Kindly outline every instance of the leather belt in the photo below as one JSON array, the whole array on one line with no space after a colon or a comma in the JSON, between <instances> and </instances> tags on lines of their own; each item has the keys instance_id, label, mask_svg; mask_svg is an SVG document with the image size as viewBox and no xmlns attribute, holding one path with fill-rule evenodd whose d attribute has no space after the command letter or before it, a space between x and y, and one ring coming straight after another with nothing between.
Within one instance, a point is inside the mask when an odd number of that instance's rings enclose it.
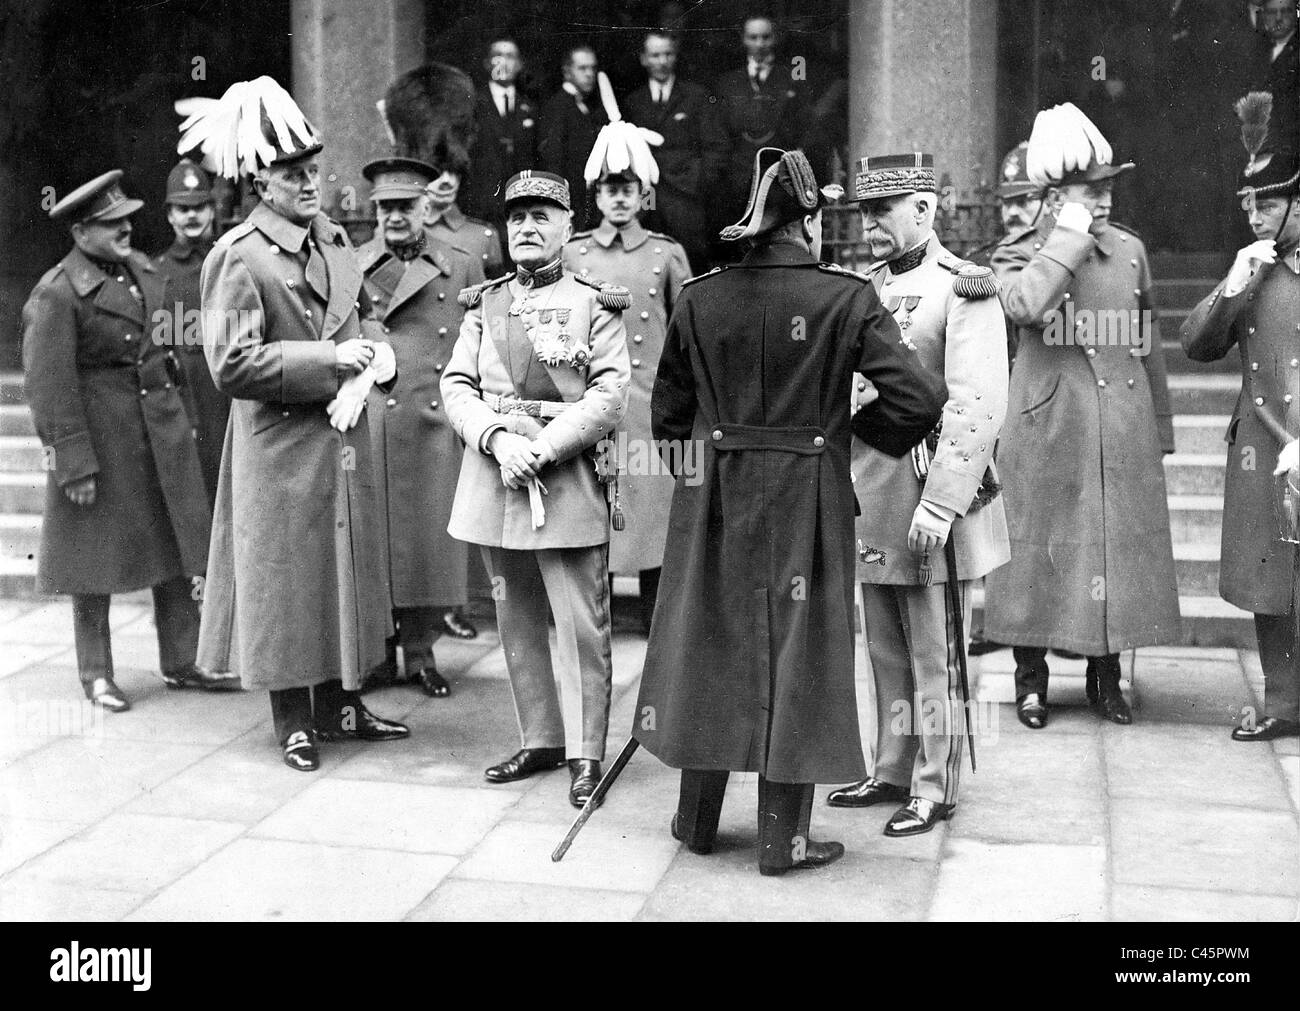
<instances>
[{"instance_id":1,"label":"leather belt","mask_svg":"<svg viewBox=\"0 0 1300 1011\"><path fill-rule=\"evenodd\" d=\"M819 455L824 453L827 441L824 430L815 426L779 427L751 426L735 424L717 424L711 429L708 443L713 449L721 451L757 450L793 453L803 455Z\"/></svg>"},{"instance_id":2,"label":"leather belt","mask_svg":"<svg viewBox=\"0 0 1300 1011\"><path fill-rule=\"evenodd\" d=\"M481 396L484 403L496 413L505 415L522 414L537 418L552 419L560 416L570 405L563 401L524 400L514 397L506 397L484 392Z\"/></svg>"}]
</instances>

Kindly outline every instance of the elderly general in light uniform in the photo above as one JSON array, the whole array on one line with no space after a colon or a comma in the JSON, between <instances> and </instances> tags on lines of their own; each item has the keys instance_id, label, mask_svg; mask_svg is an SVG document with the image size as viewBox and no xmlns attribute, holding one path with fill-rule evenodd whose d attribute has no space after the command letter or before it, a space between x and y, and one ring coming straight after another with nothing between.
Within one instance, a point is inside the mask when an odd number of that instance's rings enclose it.
<instances>
[{"instance_id":1,"label":"elderly general in light uniform","mask_svg":"<svg viewBox=\"0 0 1300 1011\"><path fill-rule=\"evenodd\" d=\"M407 736L408 729L367 712L356 690L367 670L383 660L385 639L390 629L382 531L365 405L371 386L394 381L396 365L391 348L361 327L362 275L343 228L321 213L317 134L282 87L265 77L235 85L218 101L201 104L182 127L181 151L201 147L208 165L228 176L252 174L261 200L243 223L222 236L205 261L202 277L205 352L217 387L234 398L220 477L199 646L200 660L212 669L236 671L246 687L269 689L275 730L287 766L305 772L319 767L316 739L389 740Z\"/></svg>"},{"instance_id":2,"label":"elderly general in light uniform","mask_svg":"<svg viewBox=\"0 0 1300 1011\"><path fill-rule=\"evenodd\" d=\"M1219 591L1224 600L1253 613L1265 683L1265 716L1243 722L1231 735L1242 742L1300 734L1300 659L1297 654L1297 548L1294 510L1298 491L1297 437L1300 432L1300 153L1282 137L1272 137L1272 113L1265 94L1253 93L1237 104L1250 160L1241 178L1243 205L1257 240L1240 251L1226 279L1193 310L1180 335L1188 356L1201 362L1221 359L1237 346L1242 374L1242 390L1229 425Z\"/></svg>"},{"instance_id":3,"label":"elderly general in light uniform","mask_svg":"<svg viewBox=\"0 0 1300 1011\"><path fill-rule=\"evenodd\" d=\"M515 700L522 750L484 773L491 782L515 781L569 762L571 803L581 807L599 782L611 693L609 590L606 574L610 511L592 449L617 426L626 408L630 371L622 313L629 301L626 291L564 271L559 253L570 232L568 184L560 176L524 171L511 178L504 190L509 243L517 273L466 290L461 296L468 310L441 385L448 416L466 444L449 530L456 538L482 546L496 602L498 626ZM552 658L547 629L548 604L555 621L558 648Z\"/></svg>"},{"instance_id":4,"label":"elderly general in light uniform","mask_svg":"<svg viewBox=\"0 0 1300 1011\"><path fill-rule=\"evenodd\" d=\"M831 806L863 807L883 802L902 803L885 827L886 836L907 836L928 832L955 812L968 715L963 703L959 652L967 647L958 630L969 627L969 584L1006 562L1010 554L1003 503L996 493L993 451L1006 411L1008 380L1006 324L991 271L953 256L935 236L936 174L931 155L917 153L863 158L854 184L866 239L879 263L869 274L882 301L900 326L902 343L931 372L945 379L949 393L937 435L900 460L854 440L853 471L862 511L855 528L868 650L875 681L877 737L873 775L829 795ZM953 614L946 582L956 579L962 615ZM958 571L950 572L944 548L951 537ZM871 392L860 376L854 392L855 406Z\"/></svg>"},{"instance_id":5,"label":"elderly general in light uniform","mask_svg":"<svg viewBox=\"0 0 1300 1011\"><path fill-rule=\"evenodd\" d=\"M441 402L440 378L451 356L464 312L457 299L459 291L484 279L480 260L465 250L439 240L424 226L425 188L437 173L434 167L412 158L388 158L369 163L362 172L371 181L378 221L375 237L359 250L359 261L373 307L396 356L401 383L389 393L372 389L368 406L388 553L388 578L397 635L389 639L386 660L367 677L367 689L397 681L396 646L400 639L406 680L417 682L428 696L447 696L451 690L435 665L434 644L443 631L442 615L466 601L467 546L446 533L461 462L461 443Z\"/></svg>"},{"instance_id":6,"label":"elderly general in light uniform","mask_svg":"<svg viewBox=\"0 0 1300 1011\"><path fill-rule=\"evenodd\" d=\"M598 85L611 123L602 129L587 164L587 183L595 186L595 203L602 221L594 230L576 234L563 248L564 266L582 277L595 276L628 289L632 304L625 314L632 378L626 415L612 450L622 468L617 484L618 502L625 523L610 535L609 573L638 576L643 629L648 633L654 609L674 484L673 476L653 447L650 404L668 321L684 281L691 277L685 249L670 236L645 230L638 217L645 199L658 179L658 169L648 142L659 137L623 121L607 79L601 72Z\"/></svg>"},{"instance_id":7,"label":"elderly general in light uniform","mask_svg":"<svg viewBox=\"0 0 1300 1011\"><path fill-rule=\"evenodd\" d=\"M93 704L116 713L130 706L114 679L109 614L111 595L151 587L163 679L171 687L238 688L229 678L211 675L194 665L199 617L189 577L203 575L206 565L210 513L191 427L178 387L181 370L169 342L181 332L173 325L158 326L158 313L171 322L171 306L165 305L165 279L131 244L131 216L143 203L127 197L120 186L121 170L113 170L70 192L49 211L52 219L68 226L76 247L39 279L22 312L26 389L48 476L36 582L41 593L71 594L77 664L83 690Z\"/></svg>"},{"instance_id":8,"label":"elderly general in light uniform","mask_svg":"<svg viewBox=\"0 0 1300 1011\"><path fill-rule=\"evenodd\" d=\"M1120 650L1178 641L1179 611L1161 452L1173 452L1173 437L1163 356L1145 249L1137 235L1109 221L1113 179L1132 165L1113 165L1110 145L1078 109L1068 103L1039 114L1028 148L1029 177L1049 190L1037 226L1005 238L990 261L1001 282L1006 314L1020 329L1008 414L998 457L1011 533L1012 562L988 578L987 637L1015 647L1018 718L1034 730L1047 724L1048 647L1087 655L1087 695L1104 718L1127 725L1132 715L1120 687Z\"/></svg>"}]
</instances>

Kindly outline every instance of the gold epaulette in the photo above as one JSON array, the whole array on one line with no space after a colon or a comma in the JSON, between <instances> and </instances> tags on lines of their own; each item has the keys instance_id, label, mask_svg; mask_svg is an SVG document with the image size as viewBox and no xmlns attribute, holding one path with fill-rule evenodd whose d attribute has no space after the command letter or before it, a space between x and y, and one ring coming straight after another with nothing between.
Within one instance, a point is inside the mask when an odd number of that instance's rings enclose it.
<instances>
[{"instance_id":1,"label":"gold epaulette","mask_svg":"<svg viewBox=\"0 0 1300 1011\"><path fill-rule=\"evenodd\" d=\"M991 268L978 265L969 261L939 257L939 264L954 274L953 291L960 297L971 299L985 299L996 295L1000 289L1000 284Z\"/></svg>"},{"instance_id":2,"label":"gold epaulette","mask_svg":"<svg viewBox=\"0 0 1300 1011\"><path fill-rule=\"evenodd\" d=\"M575 280L597 290L597 302L603 307L610 310L621 312L631 307L631 297L629 289L621 285L608 282L604 282L577 274L572 274Z\"/></svg>"},{"instance_id":3,"label":"gold epaulette","mask_svg":"<svg viewBox=\"0 0 1300 1011\"><path fill-rule=\"evenodd\" d=\"M484 292L508 281L514 274L507 274L500 277L482 282L462 289L457 298L458 303L465 309L471 309L477 307L480 303Z\"/></svg>"}]
</instances>

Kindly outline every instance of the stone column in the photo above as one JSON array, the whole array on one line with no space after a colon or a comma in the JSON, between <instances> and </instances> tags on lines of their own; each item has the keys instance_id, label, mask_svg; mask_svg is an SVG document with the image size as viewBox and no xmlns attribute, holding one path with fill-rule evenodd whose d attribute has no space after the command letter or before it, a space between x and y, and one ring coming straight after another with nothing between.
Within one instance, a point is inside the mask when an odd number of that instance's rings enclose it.
<instances>
[{"instance_id":1,"label":"stone column","mask_svg":"<svg viewBox=\"0 0 1300 1011\"><path fill-rule=\"evenodd\" d=\"M357 3L353 0L292 0L292 94L312 123L322 132L326 146L320 161L324 178L324 208L332 215L352 216L367 213L368 187L359 170L367 162L392 150L375 104L394 77L425 63L424 0L382 0L372 3Z\"/></svg>"},{"instance_id":2,"label":"stone column","mask_svg":"<svg viewBox=\"0 0 1300 1011\"><path fill-rule=\"evenodd\" d=\"M975 187L994 178L997 166L996 137L997 5L986 0L855 0L849 6L850 65L849 132L851 151L849 190L857 158L865 154L883 154L922 150L934 153L939 176L948 175L957 189L956 200L968 200Z\"/></svg>"}]
</instances>

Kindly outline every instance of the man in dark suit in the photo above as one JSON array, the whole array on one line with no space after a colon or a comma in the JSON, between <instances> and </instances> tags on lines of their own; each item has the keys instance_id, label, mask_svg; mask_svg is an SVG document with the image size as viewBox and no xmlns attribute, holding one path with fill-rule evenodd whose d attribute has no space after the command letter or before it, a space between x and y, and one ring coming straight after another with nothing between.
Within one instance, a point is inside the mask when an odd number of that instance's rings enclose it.
<instances>
[{"instance_id":1,"label":"man in dark suit","mask_svg":"<svg viewBox=\"0 0 1300 1011\"><path fill-rule=\"evenodd\" d=\"M1297 11L1293 0L1267 0L1260 9L1258 25L1262 32L1261 51L1257 60L1252 89L1271 92L1274 100L1273 125L1279 138L1285 138L1290 146L1296 146L1300 129L1300 35L1297 31Z\"/></svg>"},{"instance_id":2,"label":"man in dark suit","mask_svg":"<svg viewBox=\"0 0 1300 1011\"><path fill-rule=\"evenodd\" d=\"M776 30L772 20L762 15L745 19L742 35L746 56L745 65L722 74L717 81L715 92L719 100L728 153L726 204L726 220L739 213L746 203L753 162L759 149L768 146L789 149L803 147L807 128L811 120L811 110L805 91L805 82L795 76L792 63L779 61L776 56Z\"/></svg>"},{"instance_id":3,"label":"man in dark suit","mask_svg":"<svg viewBox=\"0 0 1300 1011\"><path fill-rule=\"evenodd\" d=\"M587 191L584 175L585 165L600 129L608 120L596 89L597 59L595 52L589 45L581 44L567 50L562 68L563 82L561 89L543 106L538 150L540 168L561 175L568 181L573 205L573 227L577 232L597 224L593 198Z\"/></svg>"},{"instance_id":4,"label":"man in dark suit","mask_svg":"<svg viewBox=\"0 0 1300 1011\"><path fill-rule=\"evenodd\" d=\"M625 101L627 120L663 135L664 143L654 151L660 170L660 180L651 194L644 223L649 230L667 233L683 245L694 271L701 272L708 267L708 220L704 200L722 177L727 157L727 139L705 88L676 76L677 43L671 35L652 31L645 36L640 60L649 77L646 86L632 93Z\"/></svg>"},{"instance_id":5,"label":"man in dark suit","mask_svg":"<svg viewBox=\"0 0 1300 1011\"><path fill-rule=\"evenodd\" d=\"M492 41L483 65L489 76L487 87L478 92L476 117L478 126L477 138L470 150L470 170L466 211L493 224L499 236L505 235L500 196L505 181L518 172L537 167L537 106L518 86L524 64L518 45L510 38L500 38Z\"/></svg>"}]
</instances>

